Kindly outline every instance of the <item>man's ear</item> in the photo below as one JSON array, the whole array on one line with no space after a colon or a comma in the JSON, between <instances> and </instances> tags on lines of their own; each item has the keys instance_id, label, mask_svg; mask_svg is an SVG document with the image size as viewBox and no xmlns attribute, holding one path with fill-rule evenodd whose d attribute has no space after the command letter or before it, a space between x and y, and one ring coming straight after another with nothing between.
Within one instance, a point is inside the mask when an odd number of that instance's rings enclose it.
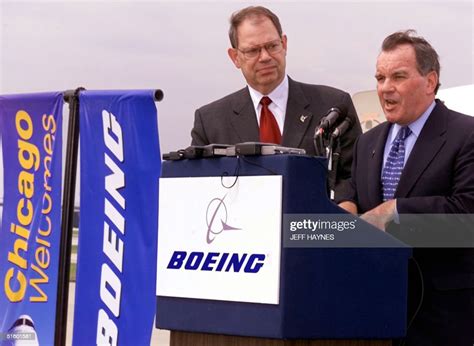
<instances>
[{"instance_id":1,"label":"man's ear","mask_svg":"<svg viewBox=\"0 0 474 346\"><path fill-rule=\"evenodd\" d=\"M287 51L287 46L288 40L286 35L285 33L282 37L282 45L284 50Z\"/></svg>"},{"instance_id":2,"label":"man's ear","mask_svg":"<svg viewBox=\"0 0 474 346\"><path fill-rule=\"evenodd\" d=\"M239 60L238 53L237 49L231 48L228 49L228 54L230 58L236 67L240 69L241 65Z\"/></svg>"},{"instance_id":3,"label":"man's ear","mask_svg":"<svg viewBox=\"0 0 474 346\"><path fill-rule=\"evenodd\" d=\"M429 94L434 93L435 90L437 85L438 85L439 78L436 72L434 71L432 71L428 73L426 77L427 79L427 93Z\"/></svg>"}]
</instances>

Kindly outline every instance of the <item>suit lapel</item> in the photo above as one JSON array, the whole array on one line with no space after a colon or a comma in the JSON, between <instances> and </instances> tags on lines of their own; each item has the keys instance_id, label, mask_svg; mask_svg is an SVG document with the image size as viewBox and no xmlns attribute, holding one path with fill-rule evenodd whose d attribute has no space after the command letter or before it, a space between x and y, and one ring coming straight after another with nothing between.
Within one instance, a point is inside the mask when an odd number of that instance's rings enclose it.
<instances>
[{"instance_id":1,"label":"suit lapel","mask_svg":"<svg viewBox=\"0 0 474 346\"><path fill-rule=\"evenodd\" d=\"M390 123L386 122L381 125L382 127L380 135L377 137L375 142L373 142L369 148L368 169L367 176L368 174L368 187L370 199L371 204L375 206L382 203L382 195L381 174L383 163L383 159L385 146L387 138L391 125Z\"/></svg>"},{"instance_id":2,"label":"suit lapel","mask_svg":"<svg viewBox=\"0 0 474 346\"><path fill-rule=\"evenodd\" d=\"M259 141L259 130L254 107L247 87L238 92L232 103L232 107L233 113L230 120L231 124L240 140L240 142Z\"/></svg>"},{"instance_id":3,"label":"suit lapel","mask_svg":"<svg viewBox=\"0 0 474 346\"><path fill-rule=\"evenodd\" d=\"M312 113L306 108L310 105L302 90L300 85L289 78L289 92L284 124L284 129L282 139L282 145L284 146L298 148L303 139L303 137L311 122L312 118Z\"/></svg>"},{"instance_id":4,"label":"suit lapel","mask_svg":"<svg viewBox=\"0 0 474 346\"><path fill-rule=\"evenodd\" d=\"M447 124L447 108L437 100L437 104L424 126L413 148L400 178L395 197L407 197L414 186L422 174L438 153L446 141L445 135Z\"/></svg>"}]
</instances>

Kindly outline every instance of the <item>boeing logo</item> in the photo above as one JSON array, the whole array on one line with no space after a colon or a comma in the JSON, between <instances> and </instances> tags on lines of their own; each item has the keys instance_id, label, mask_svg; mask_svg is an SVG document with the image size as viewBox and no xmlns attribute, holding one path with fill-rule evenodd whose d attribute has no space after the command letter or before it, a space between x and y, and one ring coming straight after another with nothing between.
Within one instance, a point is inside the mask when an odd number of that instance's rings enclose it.
<instances>
[{"instance_id":1,"label":"boeing logo","mask_svg":"<svg viewBox=\"0 0 474 346\"><path fill-rule=\"evenodd\" d=\"M241 254L223 252L225 253L213 252L207 253L196 251L188 253L187 251L174 251L166 269L181 269L195 271L200 271L233 272L258 273L265 263L266 254L249 254L245 253Z\"/></svg>"},{"instance_id":2,"label":"boeing logo","mask_svg":"<svg viewBox=\"0 0 474 346\"><path fill-rule=\"evenodd\" d=\"M236 230L240 230L240 228L236 228L231 226L227 224L227 219L228 215L227 208L224 202L226 195L222 198L215 198L210 201L206 213L206 220L208 229L207 232L206 240L208 244L212 243L218 235L224 231ZM215 220L221 220L219 225L219 221Z\"/></svg>"},{"instance_id":3,"label":"boeing logo","mask_svg":"<svg viewBox=\"0 0 474 346\"><path fill-rule=\"evenodd\" d=\"M230 272L258 273L265 263L266 255L262 254L242 253L214 252L190 251L174 251L167 266L167 269L198 271ZM207 234L206 239L208 244L212 243L218 235L225 231L236 230L240 230L240 228L233 227L227 224L228 213L227 208L224 202L226 195L221 198L215 198L210 201L206 209Z\"/></svg>"}]
</instances>

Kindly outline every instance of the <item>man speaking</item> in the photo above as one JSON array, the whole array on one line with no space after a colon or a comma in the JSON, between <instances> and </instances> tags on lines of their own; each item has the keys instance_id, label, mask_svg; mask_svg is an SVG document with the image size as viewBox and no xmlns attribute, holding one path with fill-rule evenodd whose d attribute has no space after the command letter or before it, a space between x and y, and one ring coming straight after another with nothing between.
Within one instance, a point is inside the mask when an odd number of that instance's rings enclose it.
<instances>
[{"instance_id":1,"label":"man speaking","mask_svg":"<svg viewBox=\"0 0 474 346\"><path fill-rule=\"evenodd\" d=\"M412 30L390 34L384 41L376 65L377 93L387 121L361 136L355 145L350 192L341 206L352 212L363 213L362 218L383 230L390 224L389 230L397 228L392 222L404 214L463 214L474 213L474 118L450 110L440 101L434 99L439 86L440 65L438 55L430 44ZM474 338L474 253L472 248L456 249L416 248L413 254L418 269L409 274L409 318L413 320L407 331L406 345L473 345ZM423 237L429 238L431 229L425 229Z\"/></svg>"},{"instance_id":2,"label":"man speaking","mask_svg":"<svg viewBox=\"0 0 474 346\"><path fill-rule=\"evenodd\" d=\"M277 16L265 7L251 6L234 13L230 20L229 36L231 45L227 52L235 66L240 69L247 83L247 87L198 109L195 114L194 128L192 130L192 145L205 145L213 143L230 144L252 141L280 144L284 146L305 149L307 154L314 155L315 151L313 143L314 132L320 121L333 106L344 109L354 125L341 139L341 152L338 165L335 186L336 199L350 176L353 142L362 131L350 96L345 92L326 86L305 84L294 81L285 74L288 37L283 34L280 22Z\"/></svg>"}]
</instances>

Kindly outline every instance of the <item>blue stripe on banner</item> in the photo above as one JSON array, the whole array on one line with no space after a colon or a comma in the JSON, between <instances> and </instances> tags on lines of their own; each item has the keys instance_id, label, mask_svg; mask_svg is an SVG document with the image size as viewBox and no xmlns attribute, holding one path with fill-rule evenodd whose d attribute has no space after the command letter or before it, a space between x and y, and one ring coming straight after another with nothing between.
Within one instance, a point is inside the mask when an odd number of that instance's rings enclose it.
<instances>
[{"instance_id":1,"label":"blue stripe on banner","mask_svg":"<svg viewBox=\"0 0 474 346\"><path fill-rule=\"evenodd\" d=\"M97 343L128 345L148 345L150 341L155 311L156 260L158 196L158 183L161 167L158 133L157 114L153 98L153 91L85 91L80 94L80 169L81 177L80 222L73 344L78 345Z\"/></svg>"},{"instance_id":2,"label":"blue stripe on banner","mask_svg":"<svg viewBox=\"0 0 474 346\"><path fill-rule=\"evenodd\" d=\"M0 333L5 333L0 340L1 345L14 344L7 338L15 338L14 334L27 333L35 339L31 344L51 345L54 341L58 264L60 233L62 149L62 121L63 97L61 93L39 93L19 95L0 96L0 125L4 169L4 201L2 221L0 228L0 273L1 277L0 300Z\"/></svg>"}]
</instances>

